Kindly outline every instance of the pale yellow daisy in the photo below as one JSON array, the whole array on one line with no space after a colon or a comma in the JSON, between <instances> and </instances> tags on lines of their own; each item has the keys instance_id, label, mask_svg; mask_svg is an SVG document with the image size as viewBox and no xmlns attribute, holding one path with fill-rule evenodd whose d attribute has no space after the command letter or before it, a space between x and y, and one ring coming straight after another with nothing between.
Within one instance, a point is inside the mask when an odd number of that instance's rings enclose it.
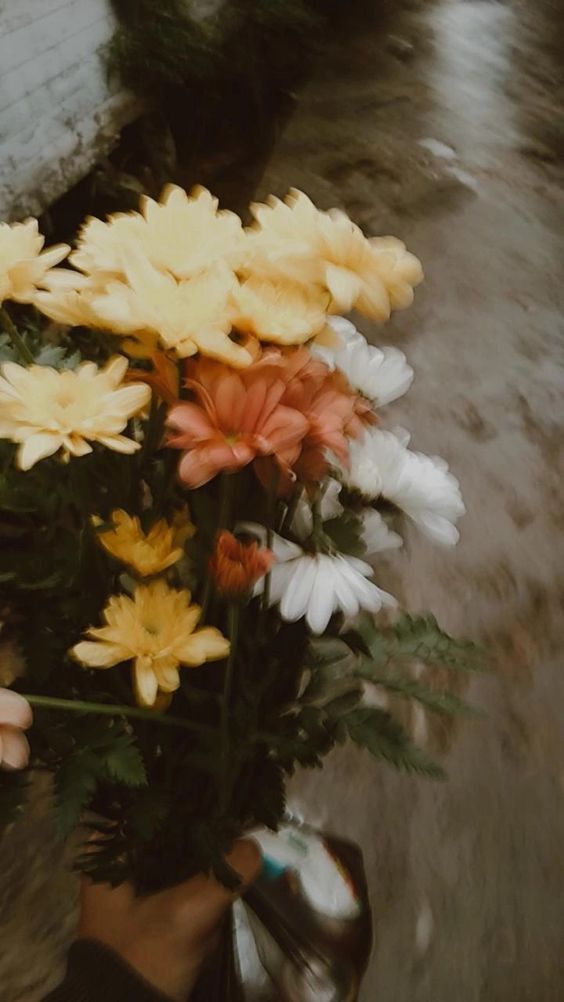
<instances>
[{"instance_id":1,"label":"pale yellow daisy","mask_svg":"<svg viewBox=\"0 0 564 1002\"><path fill-rule=\"evenodd\" d=\"M249 365L253 358L247 350L230 339L231 325L231 297L236 281L232 272L220 265L192 279L177 281L172 275L162 273L152 266L141 253L132 252L127 260L126 271L127 283L110 283L105 293L93 299L93 307L107 328L115 333L128 334L143 330L157 334L164 349L173 349L180 358L191 356L197 352L236 367Z\"/></svg>"},{"instance_id":2,"label":"pale yellow daisy","mask_svg":"<svg viewBox=\"0 0 564 1002\"><path fill-rule=\"evenodd\" d=\"M330 295L317 286L306 287L284 280L273 281L259 276L251 276L236 287L233 294L234 309L233 324L237 330L255 337L262 341L285 345L301 344L320 334L326 326Z\"/></svg>"},{"instance_id":3,"label":"pale yellow daisy","mask_svg":"<svg viewBox=\"0 0 564 1002\"><path fill-rule=\"evenodd\" d=\"M179 279L187 279L206 271L222 261L232 268L240 265L245 249L244 234L241 221L237 215L227 210L218 210L218 200L202 187L195 188L190 196L181 188L173 185L166 185L159 202L143 196L141 203L141 210L146 223L143 245L146 254L153 265L161 270L169 272Z\"/></svg>"},{"instance_id":4,"label":"pale yellow daisy","mask_svg":"<svg viewBox=\"0 0 564 1002\"><path fill-rule=\"evenodd\" d=\"M143 384L122 384L128 365L127 358L117 355L101 369L92 362L83 362L76 370L60 372L50 367L37 365L26 367L8 361L0 367L0 436L18 443L17 463L21 470L29 470L36 462L61 450L64 458L84 456L92 451L91 442L97 442L113 450L128 454L140 448L134 440L121 434L131 417L140 412L149 402L151 389Z\"/></svg>"},{"instance_id":5,"label":"pale yellow daisy","mask_svg":"<svg viewBox=\"0 0 564 1002\"><path fill-rule=\"evenodd\" d=\"M401 241L393 237L367 239L357 225L342 211L335 209L325 212L318 210L304 193L292 189L284 202L272 197L267 203L251 207L258 225L249 235L252 255L250 267L259 273L284 275L294 281L324 287L331 295L331 313L345 313L354 308L374 319L382 321L388 318L392 310L404 308L413 301L413 289L423 278L420 261L405 248Z\"/></svg>"},{"instance_id":6,"label":"pale yellow daisy","mask_svg":"<svg viewBox=\"0 0 564 1002\"><path fill-rule=\"evenodd\" d=\"M69 261L73 266L96 280L100 286L108 281L123 277L124 271L124 262L132 246L139 247L143 242L145 234L145 222L138 212L128 213L118 213L108 216L106 222L94 217L87 218L79 233L76 249L69 255Z\"/></svg>"},{"instance_id":7,"label":"pale yellow daisy","mask_svg":"<svg viewBox=\"0 0 564 1002\"><path fill-rule=\"evenodd\" d=\"M154 707L159 694L173 693L180 685L179 666L196 667L206 662L225 658L229 652L229 641L214 627L196 628L201 614L200 606L191 604L190 591L172 589L162 578L137 587L132 598L126 595L112 596L103 611L104 626L90 628L85 635L90 639L77 643L69 652L81 663L92 668L109 668L126 661L133 661L132 672L136 700L140 706Z\"/></svg>"},{"instance_id":8,"label":"pale yellow daisy","mask_svg":"<svg viewBox=\"0 0 564 1002\"><path fill-rule=\"evenodd\" d=\"M57 244L43 252L44 237L39 233L37 219L29 219L22 223L0 223L0 304L6 300L13 300L22 303L29 303L33 301L38 287L42 285L48 272L66 257L71 247L65 244Z\"/></svg>"}]
</instances>

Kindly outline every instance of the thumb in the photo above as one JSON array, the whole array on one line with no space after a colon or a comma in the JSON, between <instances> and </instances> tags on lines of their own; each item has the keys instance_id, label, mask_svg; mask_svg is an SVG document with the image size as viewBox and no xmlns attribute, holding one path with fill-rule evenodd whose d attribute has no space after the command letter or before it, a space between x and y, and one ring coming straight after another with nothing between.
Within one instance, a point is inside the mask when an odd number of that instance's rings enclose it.
<instances>
[{"instance_id":1,"label":"thumb","mask_svg":"<svg viewBox=\"0 0 564 1002\"><path fill-rule=\"evenodd\" d=\"M250 839L242 839L235 842L225 861L232 870L238 874L242 884L234 891L230 890L214 877L197 877L175 888L173 892L178 903L182 902L180 910L189 920L193 936L200 940L212 934L220 924L223 917L233 903L259 875L262 863L262 857L258 845Z\"/></svg>"}]
</instances>

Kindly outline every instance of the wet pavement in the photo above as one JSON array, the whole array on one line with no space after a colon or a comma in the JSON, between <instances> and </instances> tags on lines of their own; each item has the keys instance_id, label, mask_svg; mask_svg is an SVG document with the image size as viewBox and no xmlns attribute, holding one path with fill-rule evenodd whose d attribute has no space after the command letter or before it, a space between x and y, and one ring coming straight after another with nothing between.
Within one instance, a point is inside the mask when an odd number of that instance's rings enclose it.
<instances>
[{"instance_id":1,"label":"wet pavement","mask_svg":"<svg viewBox=\"0 0 564 1002\"><path fill-rule=\"evenodd\" d=\"M461 542L454 551L433 547L414 534L402 555L378 570L377 583L394 591L411 611L432 610L448 630L485 641L493 653L494 674L473 684L467 695L486 710L485 718L443 729L419 714L410 721L416 736L431 750L442 750L450 779L443 785L397 776L353 750L337 753L322 771L298 777L293 796L304 815L360 842L366 855L376 926L375 949L362 996L363 1002L553 1002L564 998L564 682L562 440L564 337L558 306L562 307L563 215L561 156L563 151L562 84L555 65L562 48L564 17L553 5L470 0L383 4L327 50L316 75L303 92L260 183L259 196L299 186L322 207L340 205L371 234L394 233L422 258L427 281L417 292L415 306L383 328L363 322L363 330L373 342L399 344L416 370L416 382L408 396L390 408L389 421L411 429L413 447L445 457L461 480L468 513L461 523Z\"/></svg>"}]
</instances>

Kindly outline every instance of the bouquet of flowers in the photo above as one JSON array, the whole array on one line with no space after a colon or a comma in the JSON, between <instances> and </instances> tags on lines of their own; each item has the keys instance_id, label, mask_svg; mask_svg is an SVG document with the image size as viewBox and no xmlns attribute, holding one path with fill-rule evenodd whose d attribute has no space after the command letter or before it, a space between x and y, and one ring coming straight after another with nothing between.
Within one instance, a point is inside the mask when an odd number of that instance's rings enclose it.
<instances>
[{"instance_id":1,"label":"bouquet of flowers","mask_svg":"<svg viewBox=\"0 0 564 1002\"><path fill-rule=\"evenodd\" d=\"M453 545L464 509L457 481L443 461L409 450L407 435L383 425L378 412L408 390L414 373L398 348L371 346L344 315L354 310L380 322L409 305L422 274L419 262L395 237L367 238L341 210L321 211L300 191L250 208L255 221L247 228L202 188L190 194L169 186L159 203L145 197L140 211L86 220L73 250L61 244L44 251L36 220L0 226L1 373L0 378L0 587L1 593L0 820L8 824L26 803L26 765L52 771L58 828L68 834L86 814L100 838L79 863L98 880L133 880L141 889L154 889L211 868L229 882L223 857L234 838L258 825L277 828L285 813L284 779L298 766L316 766L332 747L349 739L399 768L439 776L442 769L410 741L393 700L414 700L441 714L465 709L440 672L440 684L410 669L412 661L457 671L479 666L474 646L448 638L433 618L395 612L395 599L377 584L379 554L402 545L398 530L404 516L439 544ZM378 690L389 697L386 709L369 695Z\"/></svg>"}]
</instances>

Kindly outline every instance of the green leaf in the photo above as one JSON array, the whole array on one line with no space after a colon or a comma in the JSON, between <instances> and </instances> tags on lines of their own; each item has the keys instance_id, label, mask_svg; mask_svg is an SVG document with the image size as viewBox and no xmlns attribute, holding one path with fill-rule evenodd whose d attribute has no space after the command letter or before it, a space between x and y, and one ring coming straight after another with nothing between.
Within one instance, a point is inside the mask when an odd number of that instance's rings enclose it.
<instances>
[{"instance_id":1,"label":"green leaf","mask_svg":"<svg viewBox=\"0 0 564 1002\"><path fill-rule=\"evenodd\" d=\"M360 746L365 748L376 758L383 759L400 770L417 773L433 778L445 778L444 770L421 749L413 745L404 729L385 711L375 708L359 708L351 712L343 719L351 739Z\"/></svg>"},{"instance_id":2,"label":"green leaf","mask_svg":"<svg viewBox=\"0 0 564 1002\"><path fill-rule=\"evenodd\" d=\"M129 736L123 735L110 746L104 761L105 771L112 780L130 787L144 786L147 781L145 768L141 754L138 747Z\"/></svg>"},{"instance_id":3,"label":"green leaf","mask_svg":"<svg viewBox=\"0 0 564 1002\"><path fill-rule=\"evenodd\" d=\"M169 810L169 801L166 793L162 788L151 786L145 786L138 791L129 813L128 818L133 834L142 841L149 841L164 822Z\"/></svg>"},{"instance_id":4,"label":"green leaf","mask_svg":"<svg viewBox=\"0 0 564 1002\"><path fill-rule=\"evenodd\" d=\"M57 807L57 828L62 836L68 835L78 824L82 812L86 807L95 791L100 777L100 763L95 755L90 755L86 752L82 752L68 759L57 772L55 783Z\"/></svg>"},{"instance_id":5,"label":"green leaf","mask_svg":"<svg viewBox=\"0 0 564 1002\"><path fill-rule=\"evenodd\" d=\"M363 527L362 520L351 511L345 510L342 514L324 523L323 530L334 544L339 552L348 554L357 557L363 557L366 552L366 546L363 540Z\"/></svg>"},{"instance_id":6,"label":"green leaf","mask_svg":"<svg viewBox=\"0 0 564 1002\"><path fill-rule=\"evenodd\" d=\"M393 626L382 630L378 627L374 618L368 614L364 614L359 617L350 631L344 638L353 649L359 649L371 658L375 669L384 667L388 663L400 660L421 661L428 664L440 664L450 669L464 671L478 671L486 669L485 652L480 647L471 641L454 639L441 629L433 615L414 617L404 613Z\"/></svg>"},{"instance_id":7,"label":"green leaf","mask_svg":"<svg viewBox=\"0 0 564 1002\"><path fill-rule=\"evenodd\" d=\"M121 723L102 721L97 717L91 717L78 724L75 747L56 773L57 812L58 828L62 834L68 834L78 823L81 813L87 806L97 790L100 783L115 783L128 787L142 787L147 781L143 760L133 737L123 731Z\"/></svg>"},{"instance_id":8,"label":"green leaf","mask_svg":"<svg viewBox=\"0 0 564 1002\"><path fill-rule=\"evenodd\" d=\"M452 692L442 689L435 689L424 685L418 680L407 678L396 674L382 675L374 672L372 662L368 659L360 659L357 670L358 674L371 682L399 695L417 701L433 712L449 716L463 715L470 716L482 714L479 709L468 704Z\"/></svg>"}]
</instances>

